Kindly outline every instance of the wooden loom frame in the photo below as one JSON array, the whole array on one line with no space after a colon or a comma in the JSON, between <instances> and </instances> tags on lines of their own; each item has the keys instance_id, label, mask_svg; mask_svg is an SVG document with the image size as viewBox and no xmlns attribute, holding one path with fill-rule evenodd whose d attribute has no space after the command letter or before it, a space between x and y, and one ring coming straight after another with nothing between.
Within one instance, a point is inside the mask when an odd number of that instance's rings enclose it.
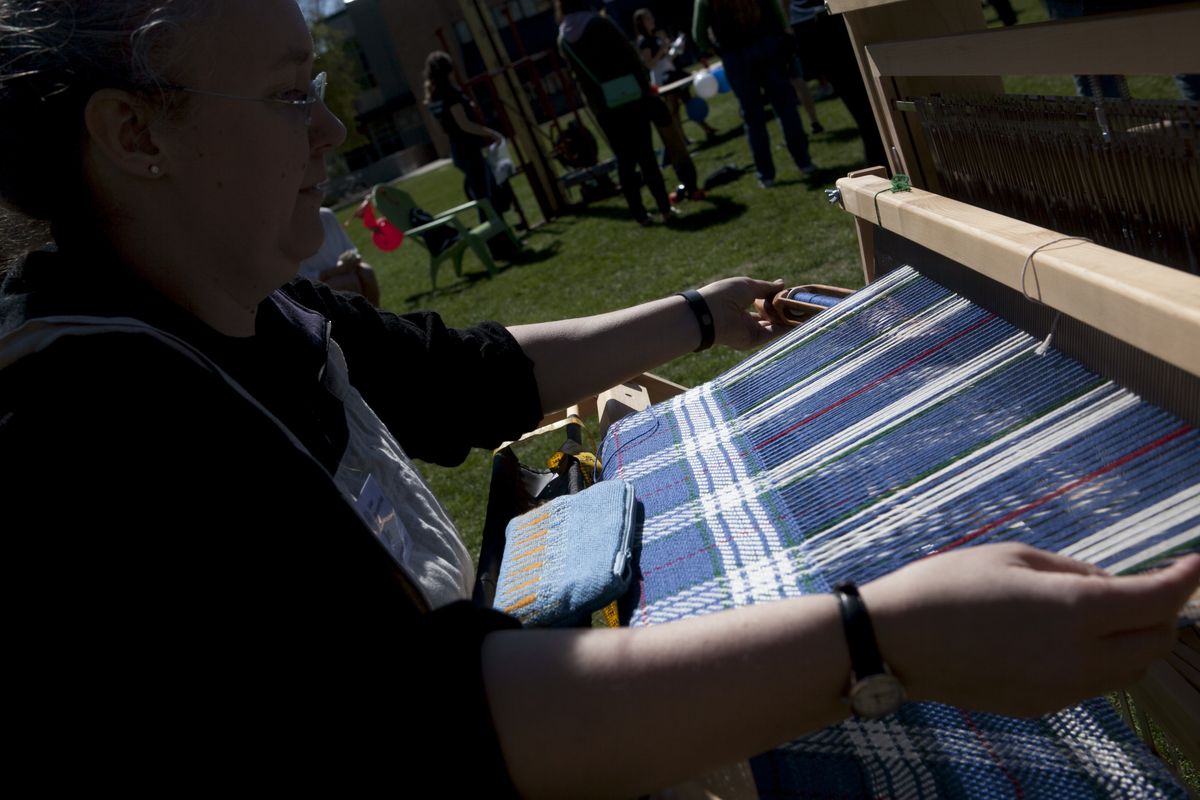
<instances>
[{"instance_id":1,"label":"wooden loom frame","mask_svg":"<svg viewBox=\"0 0 1200 800\"><path fill-rule=\"evenodd\" d=\"M827 0L831 12L844 14L893 171L909 173L916 190L892 194L883 168L862 170L838 181L843 204L856 218L866 282L875 278L873 236L877 224L1135 346L1190 374L1200 376L1200 348L1187 345L1200 340L1200 278L1093 244L1071 241L1046 246L1025 266L1029 254L1063 234L936 195L939 184L924 135L898 100L933 93L1004 93L999 74L1200 72L1200 50L1189 32L1200 31L1200 2L1146 12L1123 13L1000 29L985 29L979 0ZM1183 755L1200 766L1200 631L1185 629L1172 655L1152 666L1146 678L1128 691L1138 710L1125 703L1121 713L1133 728L1136 714L1145 739L1150 739L1144 717L1149 714ZM594 401L603 426L626 413L666 399L685 388L646 374L580 405L588 409ZM758 796L747 762L741 762L696 778L659 797L749 800ZM547 417L534 436L567 424L580 406ZM1012 51L1022 54L1018 65L1008 60ZM1154 49L1137 45L1154 40Z\"/></svg>"},{"instance_id":2,"label":"wooden loom frame","mask_svg":"<svg viewBox=\"0 0 1200 800\"><path fill-rule=\"evenodd\" d=\"M877 224L1198 377L1200 372L1200 277L1079 240L1050 244L1063 234L936 195L940 187L925 136L910 114L909 98L938 93L1004 93L1000 75L1073 74L1151 74L1200 73L1200 3L1179 4L1144 10L993 29L985 29L979 0L827 0L830 12L843 14L894 172L908 173L916 190L893 193L882 169L862 170L838 181L843 205L856 219L866 280L875 278L873 235ZM1145 678L1127 691L1139 710L1154 719L1170 742L1194 764L1200 765L1200 632L1193 626L1183 631L1171 656L1153 665ZM1134 727L1128 702L1123 702L1123 717ZM1154 748L1143 718L1141 735Z\"/></svg>"}]
</instances>

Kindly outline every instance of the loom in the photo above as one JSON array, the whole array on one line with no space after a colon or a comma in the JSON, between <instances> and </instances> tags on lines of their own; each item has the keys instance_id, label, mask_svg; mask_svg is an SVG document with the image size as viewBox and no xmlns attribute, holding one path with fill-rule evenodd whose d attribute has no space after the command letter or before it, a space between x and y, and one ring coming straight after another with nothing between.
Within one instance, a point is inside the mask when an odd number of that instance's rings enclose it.
<instances>
[{"instance_id":1,"label":"loom","mask_svg":"<svg viewBox=\"0 0 1200 800\"><path fill-rule=\"evenodd\" d=\"M1124 572L1136 571L1200 543L1200 279L1197 275L1197 108L1187 104L1003 97L1000 75L1200 72L1200 4L1175 5L1144 11L985 31L978 0L828 0L831 11L844 14L895 172L911 176L912 189L899 192L880 167L839 179L837 200L856 220L867 288L831 306L727 373L611 426L602 447L605 477L631 480L645 509L636 592L622 612L631 625L645 625L828 589L839 579L869 580L927 554L989 541L1023 541ZM1099 699L1038 720L1016 720L929 704L908 704L891 719L836 725L700 781L705 791L725 797L1187 797L1163 765L1141 744L1109 701ZM1187 624L1173 655L1130 691L1139 713L1149 712L1184 755L1200 764L1200 635Z\"/></svg>"}]
</instances>

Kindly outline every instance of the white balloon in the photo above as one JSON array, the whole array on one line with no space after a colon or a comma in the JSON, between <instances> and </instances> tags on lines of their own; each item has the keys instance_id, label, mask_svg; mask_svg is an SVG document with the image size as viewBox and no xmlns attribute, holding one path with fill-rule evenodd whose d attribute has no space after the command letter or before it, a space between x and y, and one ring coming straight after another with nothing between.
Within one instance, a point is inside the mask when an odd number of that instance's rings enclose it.
<instances>
[{"instance_id":1,"label":"white balloon","mask_svg":"<svg viewBox=\"0 0 1200 800\"><path fill-rule=\"evenodd\" d=\"M719 86L717 79L708 71L703 71L696 74L693 80L693 86L698 96L706 99L711 98L718 94Z\"/></svg>"}]
</instances>

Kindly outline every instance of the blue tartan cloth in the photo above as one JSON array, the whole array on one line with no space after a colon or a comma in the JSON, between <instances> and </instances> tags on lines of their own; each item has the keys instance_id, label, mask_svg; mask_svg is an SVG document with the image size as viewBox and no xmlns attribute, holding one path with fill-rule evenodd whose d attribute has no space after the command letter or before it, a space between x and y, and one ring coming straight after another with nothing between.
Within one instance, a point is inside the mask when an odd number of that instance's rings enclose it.
<instances>
[{"instance_id":1,"label":"blue tartan cloth","mask_svg":"<svg viewBox=\"0 0 1200 800\"><path fill-rule=\"evenodd\" d=\"M648 625L791 596L826 592L839 580L869 581L926 555L985 542L1021 541L1125 573L1196 546L1200 535L1200 437L1196 430L933 282L906 268L894 271L712 381L612 426L602 446L604 477L630 481L645 509L631 625ZM810 735L751 762L763 797L1064 798L1186 797L1186 793L1101 698L1038 720L1020 720L915 702L883 721L847 722Z\"/></svg>"}]
</instances>

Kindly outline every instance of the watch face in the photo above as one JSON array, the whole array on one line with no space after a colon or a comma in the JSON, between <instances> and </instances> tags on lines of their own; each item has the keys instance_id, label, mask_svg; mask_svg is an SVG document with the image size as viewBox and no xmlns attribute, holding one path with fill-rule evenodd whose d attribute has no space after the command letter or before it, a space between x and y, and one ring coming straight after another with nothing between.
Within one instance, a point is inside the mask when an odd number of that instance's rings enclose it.
<instances>
[{"instance_id":1,"label":"watch face","mask_svg":"<svg viewBox=\"0 0 1200 800\"><path fill-rule=\"evenodd\" d=\"M889 674L883 673L869 676L855 682L850 691L849 698L852 709L857 716L869 719L875 719L896 712L905 699L904 689L898 679Z\"/></svg>"}]
</instances>

